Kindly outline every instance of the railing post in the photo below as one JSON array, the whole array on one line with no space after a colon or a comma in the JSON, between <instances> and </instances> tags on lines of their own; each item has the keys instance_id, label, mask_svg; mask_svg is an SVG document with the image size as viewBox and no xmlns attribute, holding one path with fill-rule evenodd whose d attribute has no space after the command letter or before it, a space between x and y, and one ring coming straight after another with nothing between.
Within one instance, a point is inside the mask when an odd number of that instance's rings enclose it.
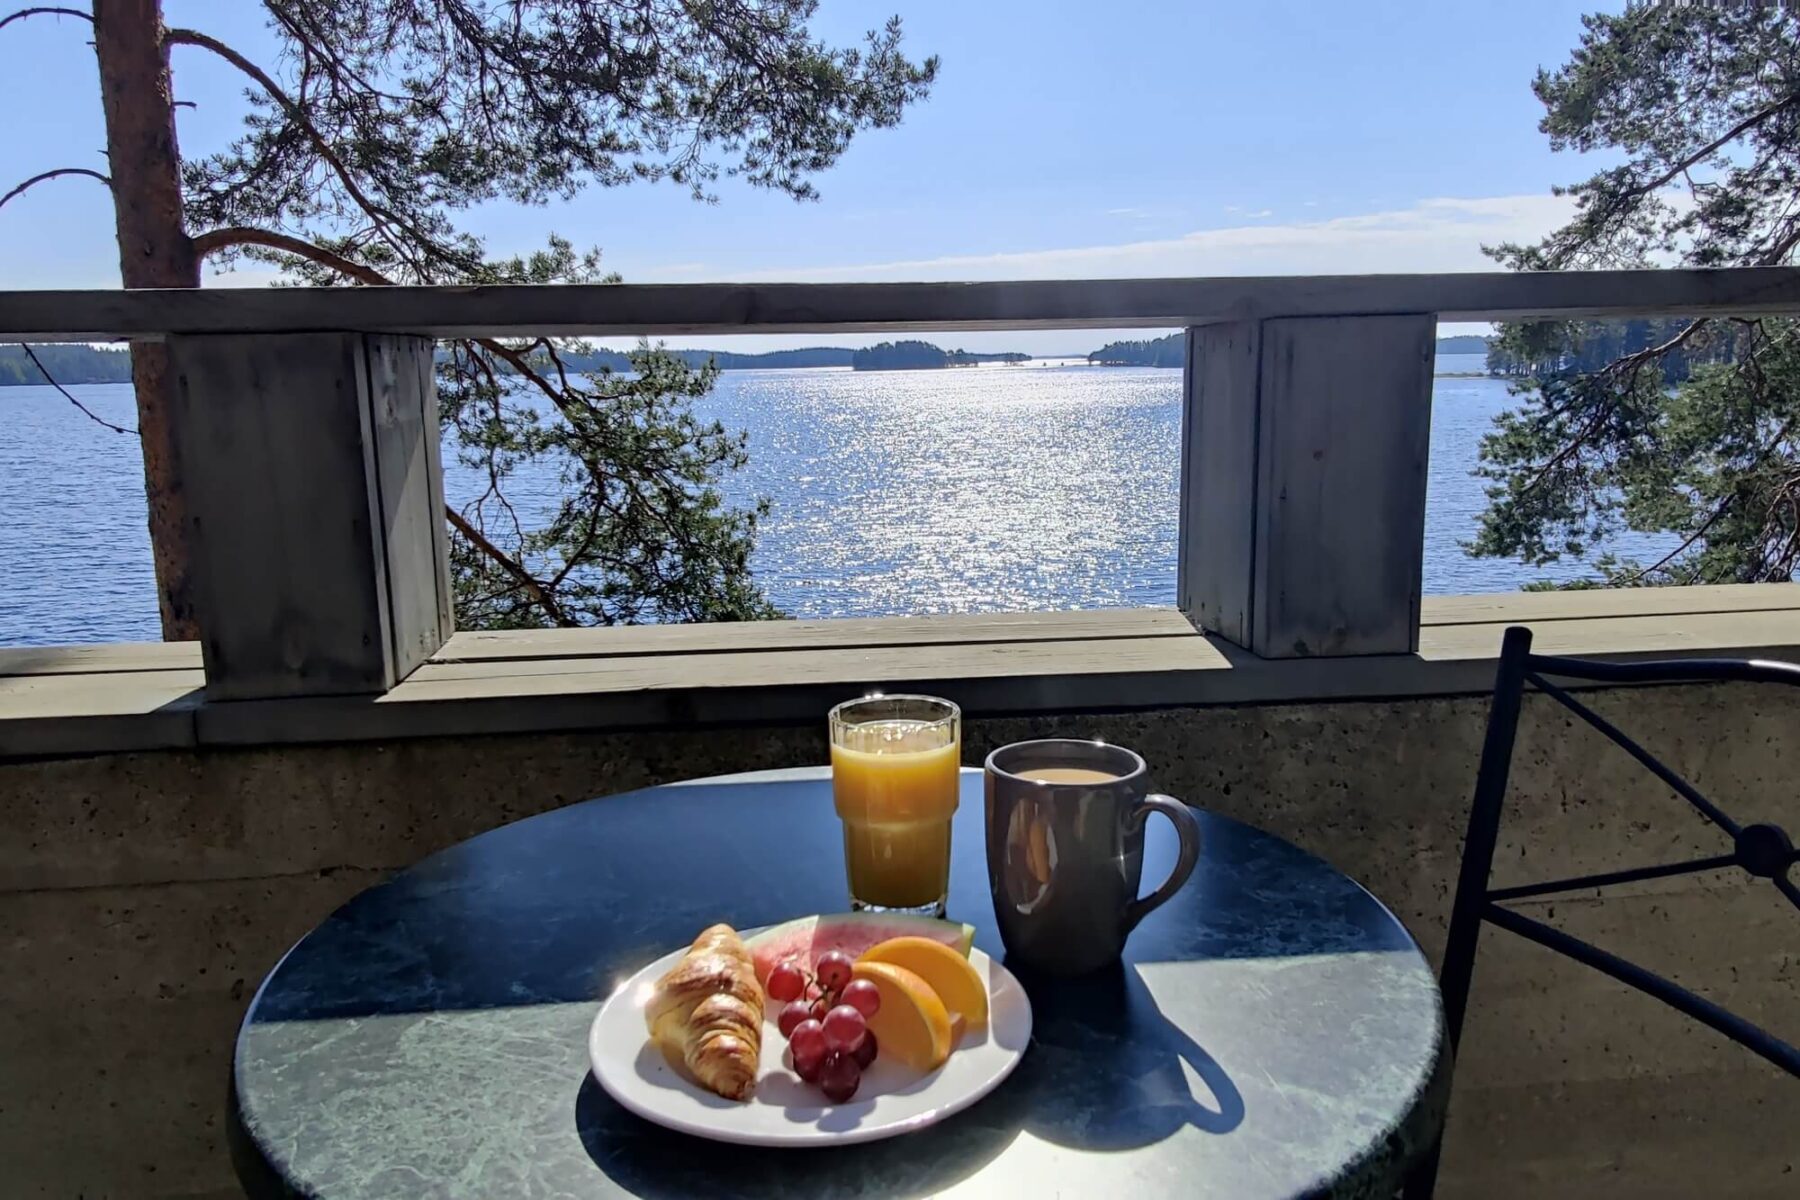
<instances>
[{"instance_id":1,"label":"railing post","mask_svg":"<svg viewBox=\"0 0 1800 1200\"><path fill-rule=\"evenodd\" d=\"M1257 448L1258 385L1262 323L1250 320L1188 329L1183 384L1183 450L1178 548L1178 604L1202 627L1245 647L1251 645Z\"/></svg>"},{"instance_id":2,"label":"railing post","mask_svg":"<svg viewBox=\"0 0 1800 1200\"><path fill-rule=\"evenodd\" d=\"M177 382L174 421L190 516L190 548L209 699L249 699L386 691L439 648L453 628L431 340L414 336L314 333L265 336L183 336L168 340Z\"/></svg>"},{"instance_id":3,"label":"railing post","mask_svg":"<svg viewBox=\"0 0 1800 1200\"><path fill-rule=\"evenodd\" d=\"M1405 653L1417 650L1435 316L1417 315L1283 318L1190 328L1184 382L1183 471L1177 601L1199 625L1268 658Z\"/></svg>"}]
</instances>

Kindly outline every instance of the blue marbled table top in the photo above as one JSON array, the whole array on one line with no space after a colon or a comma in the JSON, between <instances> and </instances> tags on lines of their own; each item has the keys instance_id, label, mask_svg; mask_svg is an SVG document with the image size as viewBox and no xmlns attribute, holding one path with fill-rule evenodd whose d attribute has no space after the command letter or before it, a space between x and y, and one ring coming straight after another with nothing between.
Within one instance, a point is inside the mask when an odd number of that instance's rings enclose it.
<instances>
[{"instance_id":1,"label":"blue marbled table top","mask_svg":"<svg viewBox=\"0 0 1800 1200\"><path fill-rule=\"evenodd\" d=\"M1036 1014L1033 1041L1014 1076L974 1108L920 1133L843 1149L773 1151L715 1144L666 1131L621 1110L588 1076L586 1030L613 984L720 919L745 929L845 906L841 843L825 769L681 784L583 803L501 828L436 855L352 900L299 943L266 980L244 1021L234 1061L234 1152L251 1193L357 1200L398 1197L979 1196L1263 1197L1392 1195L1405 1169L1438 1134L1448 1076L1439 995L1425 959L1397 919L1355 883L1280 839L1202 811L1203 858L1190 884L1135 931L1122 966L1073 982L1024 978ZM999 957L983 859L981 775L966 770L956 826L950 916L976 925L978 946ZM1145 886L1162 879L1174 857L1174 839L1163 821L1150 822Z\"/></svg>"}]
</instances>

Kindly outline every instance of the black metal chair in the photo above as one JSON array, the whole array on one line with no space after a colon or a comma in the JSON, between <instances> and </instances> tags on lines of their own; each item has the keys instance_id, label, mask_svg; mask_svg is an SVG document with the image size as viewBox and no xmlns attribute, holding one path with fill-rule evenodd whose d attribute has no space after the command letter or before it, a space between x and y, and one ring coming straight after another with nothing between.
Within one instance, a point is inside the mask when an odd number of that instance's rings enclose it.
<instances>
[{"instance_id":1,"label":"black metal chair","mask_svg":"<svg viewBox=\"0 0 1800 1200\"><path fill-rule=\"evenodd\" d=\"M1624 684L1732 681L1800 685L1800 665L1766 661L1687 659L1622 664L1531 654L1531 630L1515 626L1505 632L1440 978L1451 1049L1460 1043L1481 923L1491 923L1599 970L1670 1005L1800 1078L1800 1050L1747 1020L1653 972L1504 906L1505 901L1597 888L1615 884L1735 867L1772 883L1799 910L1800 888L1789 874L1800 858L1788 833L1771 823L1740 825L1694 787L1605 718L1546 677ZM1729 854L1497 889L1490 887L1490 876L1524 689L1527 681L1593 726L1676 792L1733 841ZM1436 1181L1436 1152L1407 1188L1407 1197L1429 1196Z\"/></svg>"}]
</instances>

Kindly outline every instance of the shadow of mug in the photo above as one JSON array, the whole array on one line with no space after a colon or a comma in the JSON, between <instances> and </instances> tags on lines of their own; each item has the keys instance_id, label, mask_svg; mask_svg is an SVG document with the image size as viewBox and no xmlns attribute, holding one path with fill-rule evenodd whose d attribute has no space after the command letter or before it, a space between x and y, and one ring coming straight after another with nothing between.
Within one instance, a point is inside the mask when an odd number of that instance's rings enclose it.
<instances>
[{"instance_id":1,"label":"shadow of mug","mask_svg":"<svg viewBox=\"0 0 1800 1200\"><path fill-rule=\"evenodd\" d=\"M1032 997L1034 1025L1031 1049L999 1096L1013 1106L1025 1130L1057 1144L1093 1151L1122 1150L1153 1144L1189 1127L1221 1136L1239 1127L1246 1113L1241 1093L1225 1070L1202 1046L1163 1014L1137 970L1121 963L1073 980L1035 975L1010 963Z\"/></svg>"}]
</instances>

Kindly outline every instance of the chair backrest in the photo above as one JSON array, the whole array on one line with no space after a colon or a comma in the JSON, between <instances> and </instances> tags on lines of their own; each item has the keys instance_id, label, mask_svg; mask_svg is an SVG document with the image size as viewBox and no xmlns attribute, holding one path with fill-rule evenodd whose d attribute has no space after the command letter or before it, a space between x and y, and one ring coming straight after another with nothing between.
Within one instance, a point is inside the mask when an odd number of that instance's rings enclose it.
<instances>
[{"instance_id":1,"label":"chair backrest","mask_svg":"<svg viewBox=\"0 0 1800 1200\"><path fill-rule=\"evenodd\" d=\"M1531 630L1514 626L1505 633L1448 935L1441 980L1451 1047L1460 1042L1481 923L1489 922L1595 968L1670 1005L1800 1078L1800 1050L1739 1016L1653 972L1504 906L1504 901L1602 887L1613 884L1734 867L1771 882L1799 910L1800 892L1790 873L1800 856L1784 829L1769 823L1742 825L1623 732L1548 677L1625 684L1707 681L1739 681L1800 686L1800 665L1763 661L1691 659L1628 663L1611 663L1531 654ZM1732 841L1729 851L1715 856L1498 889L1490 888L1490 876L1524 689L1529 682L1609 738L1682 797Z\"/></svg>"}]
</instances>

